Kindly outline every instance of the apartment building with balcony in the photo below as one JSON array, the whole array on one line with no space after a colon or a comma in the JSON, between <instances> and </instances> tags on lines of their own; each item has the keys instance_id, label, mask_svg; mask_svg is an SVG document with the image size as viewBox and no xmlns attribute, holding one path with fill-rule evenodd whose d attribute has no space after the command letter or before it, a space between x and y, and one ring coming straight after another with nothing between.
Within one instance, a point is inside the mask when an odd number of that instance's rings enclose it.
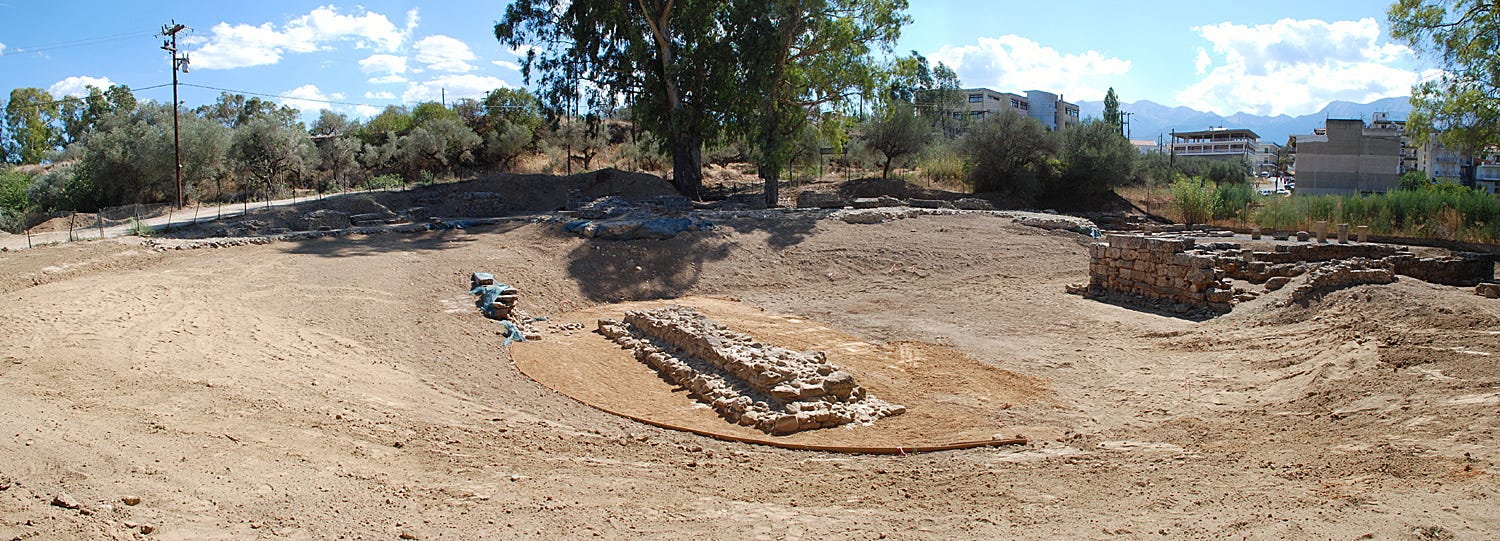
<instances>
[{"instance_id":1,"label":"apartment building with balcony","mask_svg":"<svg viewBox=\"0 0 1500 541\"><path fill-rule=\"evenodd\" d=\"M1244 160L1247 164L1254 163L1257 156L1263 152L1258 133L1248 129L1238 128L1213 127L1202 131L1171 132L1172 141L1171 150L1176 156L1205 158L1223 160Z\"/></svg>"}]
</instances>

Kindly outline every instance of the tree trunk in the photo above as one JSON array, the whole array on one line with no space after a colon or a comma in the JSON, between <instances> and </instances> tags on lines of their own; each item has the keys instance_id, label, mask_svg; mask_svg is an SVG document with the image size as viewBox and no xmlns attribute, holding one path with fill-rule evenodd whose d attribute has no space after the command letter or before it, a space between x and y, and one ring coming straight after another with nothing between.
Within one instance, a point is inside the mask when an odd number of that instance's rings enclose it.
<instances>
[{"instance_id":1,"label":"tree trunk","mask_svg":"<svg viewBox=\"0 0 1500 541\"><path fill-rule=\"evenodd\" d=\"M889 173L892 161L892 157L887 156L883 168L882 179L889 179Z\"/></svg>"},{"instance_id":2,"label":"tree trunk","mask_svg":"<svg viewBox=\"0 0 1500 541\"><path fill-rule=\"evenodd\" d=\"M678 133L673 136L673 177L672 182L681 194L693 200L701 200L702 172L701 154L702 148L701 137L695 134Z\"/></svg>"},{"instance_id":3,"label":"tree trunk","mask_svg":"<svg viewBox=\"0 0 1500 541\"><path fill-rule=\"evenodd\" d=\"M782 171L779 163L767 162L758 166L758 175L764 180L764 191L767 208L776 208L779 203L779 176Z\"/></svg>"}]
</instances>

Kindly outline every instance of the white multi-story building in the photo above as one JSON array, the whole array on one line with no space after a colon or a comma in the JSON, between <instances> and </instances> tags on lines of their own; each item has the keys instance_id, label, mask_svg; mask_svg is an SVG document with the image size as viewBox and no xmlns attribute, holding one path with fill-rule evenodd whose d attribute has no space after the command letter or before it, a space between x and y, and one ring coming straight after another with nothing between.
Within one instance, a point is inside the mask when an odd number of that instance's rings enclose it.
<instances>
[{"instance_id":1,"label":"white multi-story building","mask_svg":"<svg viewBox=\"0 0 1500 541\"><path fill-rule=\"evenodd\" d=\"M952 112L956 118L966 116L973 120L979 120L995 114L1009 111L1036 119L1051 130L1060 130L1080 123L1080 111L1077 105L1065 101L1058 95L1037 90L1027 91L1025 95L998 92L987 88L976 88L962 90L966 98L966 110Z\"/></svg>"},{"instance_id":2,"label":"white multi-story building","mask_svg":"<svg viewBox=\"0 0 1500 541\"><path fill-rule=\"evenodd\" d=\"M1202 131L1172 132L1172 151L1176 156L1201 157L1215 159L1244 159L1248 163L1255 163L1253 158L1262 152L1258 134L1248 129L1232 129L1221 127L1215 127Z\"/></svg>"}]
</instances>

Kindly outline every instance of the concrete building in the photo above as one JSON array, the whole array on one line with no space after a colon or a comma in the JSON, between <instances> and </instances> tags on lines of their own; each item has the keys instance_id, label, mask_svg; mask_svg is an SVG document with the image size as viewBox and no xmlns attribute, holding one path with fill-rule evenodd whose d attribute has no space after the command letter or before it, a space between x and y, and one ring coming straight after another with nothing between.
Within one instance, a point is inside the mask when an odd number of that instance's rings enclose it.
<instances>
[{"instance_id":1,"label":"concrete building","mask_svg":"<svg viewBox=\"0 0 1500 541\"><path fill-rule=\"evenodd\" d=\"M1359 119L1331 119L1326 121L1324 128L1312 134L1297 136L1295 140L1297 155L1297 190L1299 194L1319 195L1332 194L1380 193L1398 189L1403 150L1402 133L1392 125L1371 126Z\"/></svg>"},{"instance_id":2,"label":"concrete building","mask_svg":"<svg viewBox=\"0 0 1500 541\"><path fill-rule=\"evenodd\" d=\"M1049 129L1056 130L1079 124L1080 111L1077 105L1064 101L1057 95L1040 91L1027 91L1025 95L999 92L985 88L975 88L962 90L966 98L966 110L952 112L955 118L967 117L971 120L980 120L989 116L1008 111L1036 119Z\"/></svg>"},{"instance_id":3,"label":"concrete building","mask_svg":"<svg viewBox=\"0 0 1500 541\"><path fill-rule=\"evenodd\" d=\"M1011 111L1023 116L1029 116L1030 103L1027 97L1015 94L998 92L986 88L968 89L961 91L966 95L967 111L955 112L955 117L961 117L966 114L971 120L978 120L1007 111Z\"/></svg>"},{"instance_id":4,"label":"concrete building","mask_svg":"<svg viewBox=\"0 0 1500 541\"><path fill-rule=\"evenodd\" d=\"M1167 151L1159 141L1153 140L1133 139L1129 142L1142 154L1162 153Z\"/></svg>"},{"instance_id":5,"label":"concrete building","mask_svg":"<svg viewBox=\"0 0 1500 541\"><path fill-rule=\"evenodd\" d=\"M1417 148L1416 169L1421 171L1430 179L1447 179L1462 183L1466 183L1475 180L1475 162L1474 157L1468 154L1448 149L1436 141L1430 141Z\"/></svg>"},{"instance_id":6,"label":"concrete building","mask_svg":"<svg viewBox=\"0 0 1500 541\"><path fill-rule=\"evenodd\" d=\"M1497 193L1497 185L1500 185L1500 164L1484 164L1475 167L1475 186L1492 194Z\"/></svg>"},{"instance_id":7,"label":"concrete building","mask_svg":"<svg viewBox=\"0 0 1500 541\"><path fill-rule=\"evenodd\" d=\"M1243 159L1248 163L1253 163L1253 158L1262 152L1258 134L1248 129L1230 129L1218 127L1201 131L1173 132L1172 152L1177 156L1188 157L1198 157L1225 160Z\"/></svg>"},{"instance_id":8,"label":"concrete building","mask_svg":"<svg viewBox=\"0 0 1500 541\"><path fill-rule=\"evenodd\" d=\"M1061 130L1081 123L1079 109L1077 105L1064 101L1061 96L1047 92L1036 90L1031 90L1026 92L1030 107L1030 115L1052 130Z\"/></svg>"},{"instance_id":9,"label":"concrete building","mask_svg":"<svg viewBox=\"0 0 1500 541\"><path fill-rule=\"evenodd\" d=\"M1264 143L1259 143L1256 152L1250 156L1251 168L1255 173L1267 176L1277 175L1279 172L1276 162L1278 152L1282 146L1273 142L1266 142Z\"/></svg>"}]
</instances>

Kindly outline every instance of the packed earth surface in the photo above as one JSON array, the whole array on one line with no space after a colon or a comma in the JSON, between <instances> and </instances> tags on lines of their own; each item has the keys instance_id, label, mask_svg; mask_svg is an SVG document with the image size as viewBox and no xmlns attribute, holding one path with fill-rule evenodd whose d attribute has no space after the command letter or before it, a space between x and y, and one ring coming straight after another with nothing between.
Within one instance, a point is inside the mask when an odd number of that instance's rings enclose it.
<instances>
[{"instance_id":1,"label":"packed earth surface","mask_svg":"<svg viewBox=\"0 0 1500 541\"><path fill-rule=\"evenodd\" d=\"M1494 539L1500 529L1500 300L1410 278L1331 291L1304 303L1286 303L1293 287L1260 295L1215 318L1186 319L1066 293L1089 278L1089 248L1097 239L1074 231L1026 226L1004 213L956 211L853 224L823 210L688 211L709 225L662 238L612 240L575 235L555 209L514 205L487 220L442 227L353 229L337 234L200 238L235 229L221 223L158 238L121 237L0 253L0 539L1335 539ZM540 362L564 368L593 358L557 344L603 338L567 324L626 302L709 299L800 322L888 351L926 401L904 402L898 389L876 388L877 395L910 408L902 416L814 431L830 441L859 441L888 421L919 419L926 402L967 438L1024 439L1019 443L940 452L875 455L785 449L659 428L598 409L526 376L513 360L552 347ZM503 346L503 328L480 314L468 289L475 271L517 288L534 340ZM462 185L384 205L393 217L412 204L440 217L464 202ZM571 207L570 198L670 194L663 184L614 192L602 185L548 192L543 206ZM881 380L840 359L839 344L779 344L822 351L861 382ZM682 395L661 379L644 378L641 397ZM503 189L486 188L484 199L513 200Z\"/></svg>"}]
</instances>

